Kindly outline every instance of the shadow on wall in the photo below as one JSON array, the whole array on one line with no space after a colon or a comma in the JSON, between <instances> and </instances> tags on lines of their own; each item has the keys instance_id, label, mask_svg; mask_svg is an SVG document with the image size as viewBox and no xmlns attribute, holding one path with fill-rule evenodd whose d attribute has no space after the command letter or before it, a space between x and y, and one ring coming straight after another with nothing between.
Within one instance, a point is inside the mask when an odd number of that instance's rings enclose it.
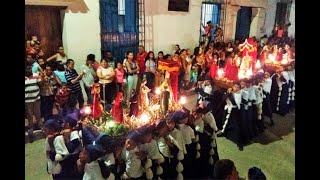
<instances>
[{"instance_id":1,"label":"shadow on wall","mask_svg":"<svg viewBox=\"0 0 320 180\"><path fill-rule=\"evenodd\" d=\"M85 0L73 0L73 2L68 6L66 13L70 11L67 11L69 10L73 13L86 13L90 10L89 9L85 2L83 1Z\"/></svg>"},{"instance_id":2,"label":"shadow on wall","mask_svg":"<svg viewBox=\"0 0 320 180\"><path fill-rule=\"evenodd\" d=\"M145 13L148 15L152 16L157 15L188 15L190 14L190 10L194 8L192 7L199 7L201 10L201 6L202 0L189 0L189 8L188 12L176 11L168 11L169 1L170 0L154 0L150 1L145 1L145 7L149 7L145 9Z\"/></svg>"}]
</instances>

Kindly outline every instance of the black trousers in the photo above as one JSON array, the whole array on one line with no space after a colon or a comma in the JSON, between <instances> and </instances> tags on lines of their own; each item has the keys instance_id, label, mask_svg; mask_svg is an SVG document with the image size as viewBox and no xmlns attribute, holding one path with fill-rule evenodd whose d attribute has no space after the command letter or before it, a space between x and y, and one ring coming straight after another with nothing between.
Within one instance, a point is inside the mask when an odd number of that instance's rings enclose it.
<instances>
[{"instance_id":1,"label":"black trousers","mask_svg":"<svg viewBox=\"0 0 320 180\"><path fill-rule=\"evenodd\" d=\"M41 96L41 115L44 119L46 121L53 118L53 111L54 99L54 95L50 95L52 96Z\"/></svg>"}]
</instances>

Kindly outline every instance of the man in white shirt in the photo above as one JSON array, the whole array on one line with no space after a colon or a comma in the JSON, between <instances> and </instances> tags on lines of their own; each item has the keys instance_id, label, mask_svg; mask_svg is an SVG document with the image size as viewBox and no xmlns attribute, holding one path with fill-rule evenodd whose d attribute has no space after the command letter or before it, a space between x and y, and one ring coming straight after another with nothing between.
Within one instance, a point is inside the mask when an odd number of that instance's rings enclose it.
<instances>
[{"instance_id":1,"label":"man in white shirt","mask_svg":"<svg viewBox=\"0 0 320 180\"><path fill-rule=\"evenodd\" d=\"M262 84L263 92L263 104L262 109L263 109L262 113L263 115L262 117L266 116L269 117L271 124L272 127L274 124L272 116L272 112L270 100L270 94L271 90L272 80L270 77L270 73L269 72L265 72L264 74L264 78L261 84Z\"/></svg>"}]
</instances>

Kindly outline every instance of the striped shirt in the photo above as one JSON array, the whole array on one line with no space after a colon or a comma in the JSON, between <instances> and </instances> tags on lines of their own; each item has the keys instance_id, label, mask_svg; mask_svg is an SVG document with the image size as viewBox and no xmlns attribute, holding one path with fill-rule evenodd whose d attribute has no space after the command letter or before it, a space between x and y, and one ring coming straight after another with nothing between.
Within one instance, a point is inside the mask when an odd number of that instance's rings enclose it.
<instances>
[{"instance_id":1,"label":"striped shirt","mask_svg":"<svg viewBox=\"0 0 320 180\"><path fill-rule=\"evenodd\" d=\"M74 84L70 81L76 79L78 76L78 74L75 69L69 70L70 69L66 69L65 74L65 75L67 82L67 86L71 91L72 92L77 92L81 91L80 81L79 83L79 81Z\"/></svg>"},{"instance_id":2,"label":"striped shirt","mask_svg":"<svg viewBox=\"0 0 320 180\"><path fill-rule=\"evenodd\" d=\"M25 77L25 101L26 103L30 103L34 102L39 99L40 99L40 90L38 84L38 83L42 80L38 78L40 77L34 76L33 76L29 78L27 77Z\"/></svg>"}]
</instances>

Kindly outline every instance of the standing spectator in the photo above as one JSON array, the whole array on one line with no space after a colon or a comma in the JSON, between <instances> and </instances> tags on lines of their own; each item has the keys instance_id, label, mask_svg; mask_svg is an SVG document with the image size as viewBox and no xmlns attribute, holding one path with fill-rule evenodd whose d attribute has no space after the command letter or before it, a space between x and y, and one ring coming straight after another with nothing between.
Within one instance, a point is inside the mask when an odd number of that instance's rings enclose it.
<instances>
[{"instance_id":1,"label":"standing spectator","mask_svg":"<svg viewBox=\"0 0 320 180\"><path fill-rule=\"evenodd\" d=\"M137 63L134 59L133 53L132 52L128 52L127 60L126 65L128 77L127 78L127 101L129 101L130 97L130 93L133 88L136 92L137 87L138 77L139 70L138 61Z\"/></svg>"},{"instance_id":2,"label":"standing spectator","mask_svg":"<svg viewBox=\"0 0 320 180\"><path fill-rule=\"evenodd\" d=\"M63 46L59 46L58 49L57 53L53 55L47 59L47 62L56 62L58 64L62 64L66 63L67 59L67 54L65 54L64 49L64 47Z\"/></svg>"},{"instance_id":3,"label":"standing spectator","mask_svg":"<svg viewBox=\"0 0 320 180\"><path fill-rule=\"evenodd\" d=\"M76 107L77 103L79 103L79 107L80 109L82 108L84 104L84 100L80 84L80 80L81 80L85 73L83 71L79 76L76 70L74 68L74 60L70 59L69 58L66 62L67 69L66 70L65 74L67 82L67 87L71 90L70 93L69 99L67 104L68 114L72 112Z\"/></svg>"},{"instance_id":4,"label":"standing spectator","mask_svg":"<svg viewBox=\"0 0 320 180\"><path fill-rule=\"evenodd\" d=\"M143 78L146 68L145 64L145 60L148 54L145 50L144 46L142 45L140 45L138 51L139 51L136 57L139 68L139 72L137 73L138 75L137 87L140 87L141 82ZM129 89L129 93L130 91L132 89Z\"/></svg>"},{"instance_id":5,"label":"standing spectator","mask_svg":"<svg viewBox=\"0 0 320 180\"><path fill-rule=\"evenodd\" d=\"M117 68L115 70L115 80L117 88L117 94L119 91L124 92L123 89L123 88L125 85L125 72L124 68L123 68L121 63L119 63L121 62L117 63Z\"/></svg>"},{"instance_id":6,"label":"standing spectator","mask_svg":"<svg viewBox=\"0 0 320 180\"><path fill-rule=\"evenodd\" d=\"M65 75L65 68L62 64L58 64L57 67L57 68L54 72L54 73L59 79L62 83L67 83L67 81Z\"/></svg>"},{"instance_id":7,"label":"standing spectator","mask_svg":"<svg viewBox=\"0 0 320 180\"><path fill-rule=\"evenodd\" d=\"M55 96L55 103L59 116L58 118L61 120L67 115L66 112L67 111L66 107L68 100L70 92L70 91L67 87L66 83L62 83L61 87L58 91Z\"/></svg>"},{"instance_id":8,"label":"standing spectator","mask_svg":"<svg viewBox=\"0 0 320 180\"><path fill-rule=\"evenodd\" d=\"M88 56L87 54L87 59L85 64L81 66L82 71L85 72L85 75L84 75L82 80L84 84L85 91L87 96L87 104L89 104L91 105L93 100L93 96L91 92L92 86L94 84L95 76L96 78L96 73L93 67L93 63L95 62L95 55L93 54L89 54Z\"/></svg>"},{"instance_id":9,"label":"standing spectator","mask_svg":"<svg viewBox=\"0 0 320 180\"><path fill-rule=\"evenodd\" d=\"M113 83L115 72L114 74L114 69L108 65L108 61L106 59L102 59L100 65L100 66L97 70L97 75L99 78L99 83L101 87L101 92L100 90L101 98L103 98L105 105L107 104L111 104L114 98L114 83Z\"/></svg>"},{"instance_id":10,"label":"standing spectator","mask_svg":"<svg viewBox=\"0 0 320 180\"><path fill-rule=\"evenodd\" d=\"M156 66L154 54L152 51L149 51L149 52L145 60L145 65L146 69L145 74L146 74L147 86L150 90L153 90L155 82Z\"/></svg>"},{"instance_id":11,"label":"standing spectator","mask_svg":"<svg viewBox=\"0 0 320 180\"><path fill-rule=\"evenodd\" d=\"M57 91L58 85L61 85L61 82L58 77L56 77L52 70L50 65L47 65L46 69L44 71L41 76L40 88L41 102L41 114L45 121L46 121L53 118L53 112L54 98Z\"/></svg>"},{"instance_id":12,"label":"standing spectator","mask_svg":"<svg viewBox=\"0 0 320 180\"><path fill-rule=\"evenodd\" d=\"M105 55L105 59L107 60L109 66L113 68L114 70L116 68L116 64L117 64L116 60L113 56L111 52L112 51L107 50Z\"/></svg>"},{"instance_id":13,"label":"standing spectator","mask_svg":"<svg viewBox=\"0 0 320 180\"><path fill-rule=\"evenodd\" d=\"M41 118L40 105L41 104L40 99L40 92L38 84L41 80L39 77L33 75L31 66L27 65L25 69L25 104L26 114L28 121L28 125L27 130L28 128L28 135L31 143L32 141L33 143L33 130L36 129L40 129L39 127L39 123ZM36 122L34 124L33 121L33 114L35 117Z\"/></svg>"}]
</instances>

